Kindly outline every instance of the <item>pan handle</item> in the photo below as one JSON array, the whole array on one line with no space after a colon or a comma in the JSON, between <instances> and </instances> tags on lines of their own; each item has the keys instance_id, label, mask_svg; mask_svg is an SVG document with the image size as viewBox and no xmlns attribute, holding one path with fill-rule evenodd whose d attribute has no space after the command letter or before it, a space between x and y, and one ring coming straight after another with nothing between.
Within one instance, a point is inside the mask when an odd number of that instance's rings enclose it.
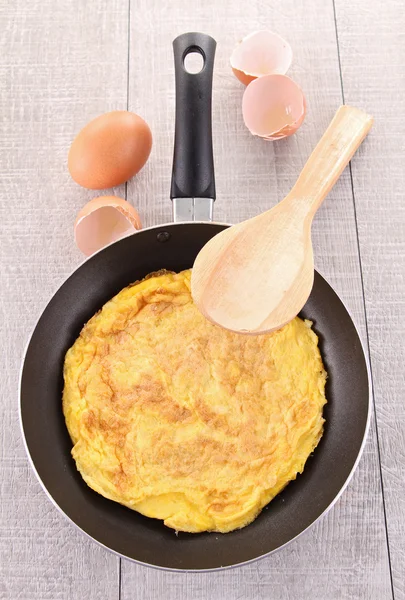
<instances>
[{"instance_id":1,"label":"pan handle","mask_svg":"<svg viewBox=\"0 0 405 600\"><path fill-rule=\"evenodd\" d=\"M176 90L176 109L174 150L171 189L171 197L173 204L174 220L212 220L213 202L215 198L215 185L212 140L212 119L211 115L212 97L212 83L216 41L206 34L193 32L180 35L173 42ZM204 61L201 71L197 73L191 73L186 70L184 62L187 55L194 52L200 53Z\"/></svg>"}]
</instances>

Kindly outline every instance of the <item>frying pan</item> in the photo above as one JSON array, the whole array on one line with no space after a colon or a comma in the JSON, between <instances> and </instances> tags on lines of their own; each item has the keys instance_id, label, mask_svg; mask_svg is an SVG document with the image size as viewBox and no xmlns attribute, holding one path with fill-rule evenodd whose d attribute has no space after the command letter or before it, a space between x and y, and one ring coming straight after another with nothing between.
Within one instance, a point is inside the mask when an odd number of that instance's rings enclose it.
<instances>
[{"instance_id":1,"label":"frying pan","mask_svg":"<svg viewBox=\"0 0 405 600\"><path fill-rule=\"evenodd\" d=\"M215 188L211 136L211 95L213 66L216 42L208 36L196 32L179 36L174 42L176 85L176 119L174 156L171 194L176 222L145 229L108 246L84 262L60 287L44 310L29 341L22 367L20 385L20 416L27 452L38 479L54 504L80 529L98 543L122 556L147 565L174 570L207 570L223 568L248 562L268 554L290 542L314 523L333 505L347 484L359 460L368 426L370 406L370 387L368 366L357 330L342 301L323 277L316 272L312 293L300 316L311 319L318 334L324 363L329 374L326 392L328 400L324 413L326 420L325 432L316 451L308 460L304 472L288 485L248 527L225 534L211 533L189 534L181 532L177 535L160 521L145 517L94 492L83 481L71 456L72 445L62 414L63 365L65 353L75 340L84 324L114 295L129 284L163 268L176 271L192 267L197 254L207 241L229 225L201 221L211 219ZM199 74L189 74L184 67L184 58L190 52L199 52L205 61Z\"/></svg>"}]
</instances>

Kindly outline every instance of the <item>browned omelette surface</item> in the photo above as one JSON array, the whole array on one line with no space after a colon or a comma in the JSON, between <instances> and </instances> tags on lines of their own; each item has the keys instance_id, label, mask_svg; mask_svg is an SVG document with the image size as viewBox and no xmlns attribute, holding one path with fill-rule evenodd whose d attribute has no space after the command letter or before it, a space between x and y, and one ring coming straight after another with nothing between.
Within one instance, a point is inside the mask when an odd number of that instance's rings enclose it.
<instances>
[{"instance_id":1,"label":"browned omelette surface","mask_svg":"<svg viewBox=\"0 0 405 600\"><path fill-rule=\"evenodd\" d=\"M78 469L89 486L104 496L149 516L164 520L166 525L178 530L193 532L212 530L226 532L247 525L274 496L303 469L307 458L317 445L323 430L323 410L326 374L311 324L297 318L275 333L257 336L245 336L227 331L206 321L193 303L190 292L190 270L179 274L167 273L151 277L123 290L87 323L65 358L63 404L66 423L74 445L72 452Z\"/></svg>"}]
</instances>

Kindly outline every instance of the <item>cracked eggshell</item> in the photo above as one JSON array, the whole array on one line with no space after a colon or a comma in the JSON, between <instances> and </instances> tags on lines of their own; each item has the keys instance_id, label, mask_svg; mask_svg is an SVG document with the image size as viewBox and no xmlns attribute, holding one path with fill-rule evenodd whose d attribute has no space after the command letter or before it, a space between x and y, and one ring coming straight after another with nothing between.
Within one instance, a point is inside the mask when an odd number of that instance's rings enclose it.
<instances>
[{"instance_id":1,"label":"cracked eggshell","mask_svg":"<svg viewBox=\"0 0 405 600\"><path fill-rule=\"evenodd\" d=\"M302 124L306 113L306 103L304 95L301 89L295 82L285 75L268 75L256 79L249 84L244 93L242 103L242 111L245 124L251 133L267 140L280 139L294 134Z\"/></svg>"},{"instance_id":2,"label":"cracked eggshell","mask_svg":"<svg viewBox=\"0 0 405 600\"><path fill-rule=\"evenodd\" d=\"M141 221L138 213L134 207L125 200L121 198L113 196L102 196L90 200L80 211L77 216L74 227L75 240L78 247L87 257L110 243L129 235L142 228Z\"/></svg>"},{"instance_id":3,"label":"cracked eggshell","mask_svg":"<svg viewBox=\"0 0 405 600\"><path fill-rule=\"evenodd\" d=\"M256 78L271 74L280 74L284 75L288 70L291 64L293 56L291 47L286 40L277 34L267 30L262 30L250 34L241 40L232 53L230 61L232 69L235 75L243 84L247 85Z\"/></svg>"}]
</instances>

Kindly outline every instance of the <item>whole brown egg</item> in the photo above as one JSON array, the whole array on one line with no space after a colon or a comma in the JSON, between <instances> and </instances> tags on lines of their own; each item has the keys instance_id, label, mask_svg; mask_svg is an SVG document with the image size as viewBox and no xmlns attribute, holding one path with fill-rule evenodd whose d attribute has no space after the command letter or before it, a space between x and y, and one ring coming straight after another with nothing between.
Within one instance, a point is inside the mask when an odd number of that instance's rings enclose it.
<instances>
[{"instance_id":1,"label":"whole brown egg","mask_svg":"<svg viewBox=\"0 0 405 600\"><path fill-rule=\"evenodd\" d=\"M152 146L152 136L150 128L142 118L134 113L126 111L113 111L102 115L89 122L79 133L71 145L68 158L68 168L73 179L81 186L92 189L106 189L122 184L140 171L145 164L150 154Z\"/></svg>"}]
</instances>

